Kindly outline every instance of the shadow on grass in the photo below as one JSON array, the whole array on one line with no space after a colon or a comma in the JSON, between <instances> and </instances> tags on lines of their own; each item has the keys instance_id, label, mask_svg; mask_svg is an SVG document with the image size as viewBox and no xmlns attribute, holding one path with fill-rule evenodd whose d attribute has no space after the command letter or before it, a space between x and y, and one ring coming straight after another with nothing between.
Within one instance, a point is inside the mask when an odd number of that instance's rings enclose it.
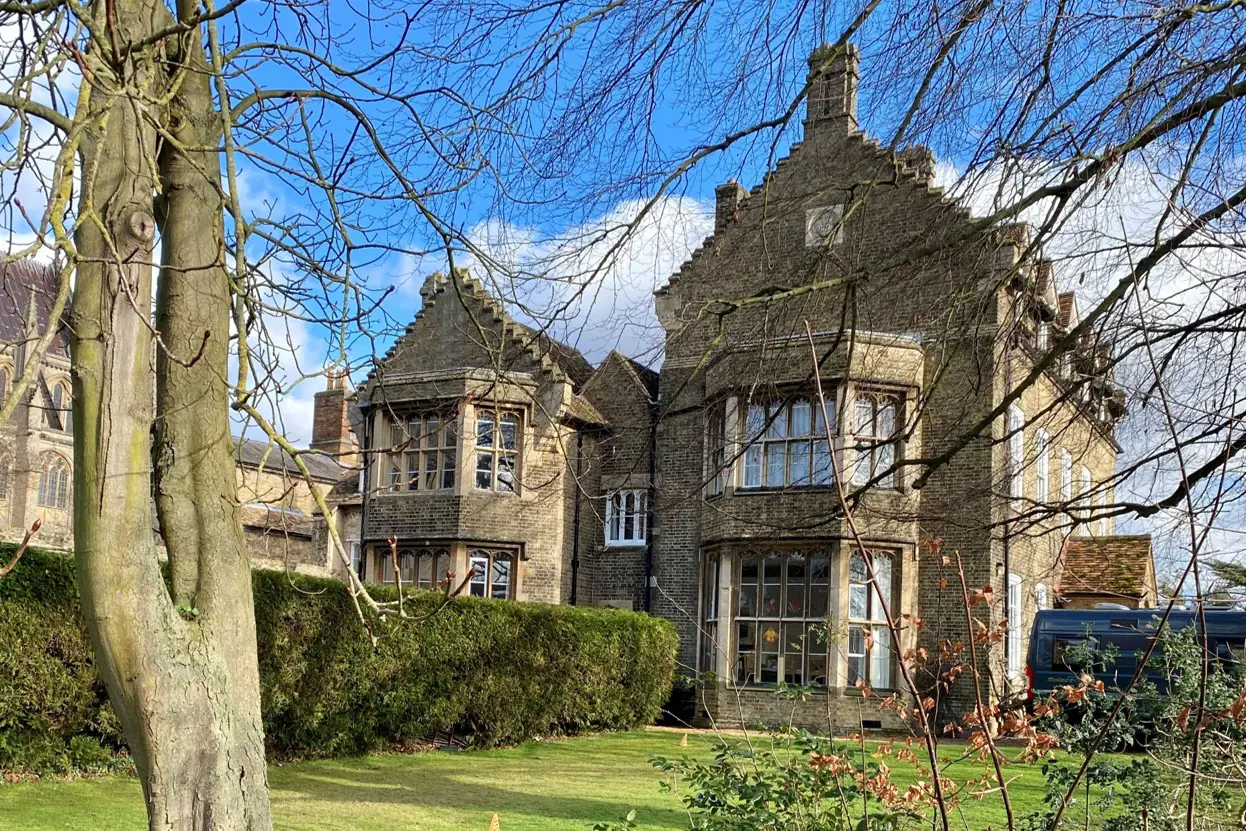
<instances>
[{"instance_id":1,"label":"shadow on grass","mask_svg":"<svg viewBox=\"0 0 1246 831\"><path fill-rule=\"evenodd\" d=\"M366 803L383 806L401 806L432 811L479 811L486 815L495 811L504 817L521 815L543 820L564 820L584 829L597 822L618 820L635 808L647 829L685 829L688 818L673 796L659 790L659 775L655 770L647 788L642 779L635 791L636 799L628 802L627 797L590 795L604 783L597 777L559 776L556 783L548 777L537 783L539 791L554 787L558 793L530 792L531 772L503 769L473 773L470 769L451 772L423 766L399 767L386 765L367 768L351 764L322 763L308 768L287 768L270 774L272 787L282 795L319 803L355 804ZM479 775L495 776L500 782L513 782L513 787L479 782ZM654 804L665 799L669 805Z\"/></svg>"}]
</instances>

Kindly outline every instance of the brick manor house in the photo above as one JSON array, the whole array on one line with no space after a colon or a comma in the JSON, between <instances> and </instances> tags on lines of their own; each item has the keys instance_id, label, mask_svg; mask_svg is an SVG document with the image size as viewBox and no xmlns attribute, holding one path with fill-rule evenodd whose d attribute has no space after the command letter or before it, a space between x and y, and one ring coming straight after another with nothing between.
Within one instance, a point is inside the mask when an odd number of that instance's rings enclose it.
<instances>
[{"instance_id":1,"label":"brick manor house","mask_svg":"<svg viewBox=\"0 0 1246 831\"><path fill-rule=\"evenodd\" d=\"M751 192L732 181L718 188L714 232L656 295L656 312L667 338L660 374L616 352L594 368L578 351L516 321L479 281L466 272L426 278L421 311L360 387L364 472L334 490L342 529L367 580L394 580L388 539L397 538L402 582L425 588L471 572L470 593L513 600L606 605L649 611L675 622L683 673L713 674L706 705L718 720L769 719L792 709L766 689L778 682L814 685L822 691L797 709L798 721L857 725L860 682L876 690L900 689L897 654L911 646L966 638L966 617L954 565L959 554L970 587L993 587L993 617L1011 622L1011 633L992 651L985 692L1002 698L1017 690L1033 610L1064 602L1063 585L1079 598L1148 606L1156 594L1149 539L1113 537L1113 522L1094 509L1111 500L1124 396L1110 378L1108 350L1088 335L1059 355L1051 349L1079 321L1076 296L1059 292L1052 264L1032 249L1025 225L974 229L969 212L933 186L934 157L922 146L891 153L857 129L858 53L850 46L836 53L825 46L810 57L810 92L803 137ZM961 439L1039 365L1042 373L981 435ZM902 644L890 643L880 591L892 615L921 616L923 633L905 623ZM950 712L969 710L973 695L967 675L958 684ZM939 459L954 446L958 451L918 483L924 469L907 461ZM866 726L896 726L895 717L867 707ZM853 500L848 523L842 510L835 471ZM1095 571L1095 552L1129 563Z\"/></svg>"}]
</instances>

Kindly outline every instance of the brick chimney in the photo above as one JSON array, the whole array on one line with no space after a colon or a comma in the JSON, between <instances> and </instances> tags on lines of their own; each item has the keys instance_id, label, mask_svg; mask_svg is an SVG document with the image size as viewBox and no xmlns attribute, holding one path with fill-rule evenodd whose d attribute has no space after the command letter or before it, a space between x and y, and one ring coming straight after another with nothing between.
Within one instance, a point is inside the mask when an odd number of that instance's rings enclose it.
<instances>
[{"instance_id":1,"label":"brick chimney","mask_svg":"<svg viewBox=\"0 0 1246 831\"><path fill-rule=\"evenodd\" d=\"M735 223L739 208L748 193L736 180L732 179L725 183L715 188L716 204L714 233L719 233Z\"/></svg>"},{"instance_id":2,"label":"brick chimney","mask_svg":"<svg viewBox=\"0 0 1246 831\"><path fill-rule=\"evenodd\" d=\"M847 132L857 129L857 91L859 79L859 51L854 44L848 43L838 47L830 44L819 46L809 57L807 112L804 124L806 136L827 127L837 124L840 131Z\"/></svg>"},{"instance_id":3,"label":"brick chimney","mask_svg":"<svg viewBox=\"0 0 1246 831\"><path fill-rule=\"evenodd\" d=\"M352 440L348 410L349 406L347 383L345 371L333 370L328 373L326 390L314 394L314 402L311 450L333 456L344 466L353 466L358 448Z\"/></svg>"}]
</instances>

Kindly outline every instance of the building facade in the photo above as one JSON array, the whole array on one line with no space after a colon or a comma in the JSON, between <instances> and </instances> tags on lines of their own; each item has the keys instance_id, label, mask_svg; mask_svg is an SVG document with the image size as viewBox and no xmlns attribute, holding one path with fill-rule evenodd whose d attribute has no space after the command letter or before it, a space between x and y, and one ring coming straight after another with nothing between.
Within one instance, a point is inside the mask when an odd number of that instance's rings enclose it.
<instances>
[{"instance_id":1,"label":"building facade","mask_svg":"<svg viewBox=\"0 0 1246 831\"><path fill-rule=\"evenodd\" d=\"M940 687L940 645L967 640L966 593L989 600L982 621L1007 620L1009 631L985 651L983 692L994 701L1020 692L1028 625L1036 609L1059 602L1061 552L1069 538L1109 538L1115 473L1114 425L1124 411L1105 347L1079 329L1076 296L1057 290L1058 277L1023 225L986 227L933 185L934 157L922 146L891 152L857 129L857 54L822 48L810 58L809 103L802 140L750 191L732 181L718 188L714 232L654 297L667 342L660 375L615 352L594 368L579 352L515 321L483 285L466 273L432 276L423 284L423 309L362 386L364 478L341 495L357 499L360 522L345 529L366 578L427 588L462 583L471 594L541 602L606 604L649 611L672 620L680 634L682 671L712 680L702 701L720 723L791 717L812 726L900 726L898 715L872 707L862 723L862 696L907 688L900 677L919 650L934 657L912 679L950 714L971 709L975 695L965 674L949 691ZM814 690L805 703L777 700L772 689L781 682Z\"/></svg>"},{"instance_id":2,"label":"building facade","mask_svg":"<svg viewBox=\"0 0 1246 831\"><path fill-rule=\"evenodd\" d=\"M323 442L300 456L313 478L310 484L291 456L269 441L240 437L234 439L238 489L244 532L254 565L326 576L336 571L325 544L324 521L312 495L313 486L327 494L357 463L344 381L333 376L326 391L317 395L314 432ZM0 427L0 541L18 542L37 519L41 525L33 544L50 549L72 550L72 479L73 475L72 392L68 338L59 330L36 366L34 378L7 423ZM19 261L0 268L0 403L8 398L31 351L48 325L59 279L56 270L39 262ZM340 437L336 444L327 440L330 434ZM153 528L158 529L153 508Z\"/></svg>"}]
</instances>

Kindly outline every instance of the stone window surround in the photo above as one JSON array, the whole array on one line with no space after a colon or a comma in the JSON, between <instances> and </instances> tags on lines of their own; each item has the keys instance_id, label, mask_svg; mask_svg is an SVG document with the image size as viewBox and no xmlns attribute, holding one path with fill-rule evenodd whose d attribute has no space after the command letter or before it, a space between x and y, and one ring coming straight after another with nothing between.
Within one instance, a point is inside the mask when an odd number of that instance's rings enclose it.
<instances>
[{"instance_id":1,"label":"stone window surround","mask_svg":"<svg viewBox=\"0 0 1246 831\"><path fill-rule=\"evenodd\" d=\"M391 415L404 419L411 415L420 415L436 410L455 414L454 424L457 431L455 480L452 488L429 490L393 490L388 484L387 468L389 456L384 446L374 448L366 477L367 498L391 499L481 496L521 497L525 495L524 472L529 454L535 450L539 441L536 436L531 403L527 401L507 400L479 400L475 402L444 398L409 401L376 408L370 417L374 419L371 428L372 441L376 445L386 441L393 421ZM478 490L475 486L476 440L475 420L477 408L492 409L518 414L519 418L517 465L517 479L519 486L516 492Z\"/></svg>"},{"instance_id":2,"label":"stone window surround","mask_svg":"<svg viewBox=\"0 0 1246 831\"><path fill-rule=\"evenodd\" d=\"M831 559L829 595L828 645L827 688L815 690L815 694L857 696L862 691L847 684L848 664L846 633L849 616L849 553L856 547L848 540L824 539L762 544L747 542L718 543L707 546L701 552L699 571L702 582L709 573L717 574L719 584L715 607L714 630L725 637L712 644L704 642L706 634L698 624L696 651L699 674L713 673L718 682L732 689L769 689L769 684L742 686L735 683L732 673L735 651L735 616L739 561L743 555L771 552L803 552L809 555L824 551ZM916 605L915 564L912 545L893 542L864 541L868 549L878 554L889 554L892 559L892 602L888 611L893 619ZM911 632L901 631L901 644L892 645L893 655L890 674L893 686L898 683L899 675L895 656L911 646ZM706 603L711 603L705 584L698 588L697 621L706 621ZM710 568L711 561L718 564L716 571Z\"/></svg>"},{"instance_id":3,"label":"stone window surround","mask_svg":"<svg viewBox=\"0 0 1246 831\"><path fill-rule=\"evenodd\" d=\"M449 554L449 570L453 575L453 588L457 589L464 580L470 567L471 552L480 549L492 551L506 550L513 554L511 582L511 600L526 600L525 584L527 557L523 543L513 542L498 542L477 540L399 539L398 551L410 550L416 552L431 550L446 550ZM379 583L384 572L384 563L392 556L387 541L370 541L362 543L365 571L361 576L366 582ZM404 578L404 591L411 587ZM464 587L463 594L469 594L469 587ZM392 578L387 585L393 585Z\"/></svg>"},{"instance_id":4,"label":"stone window surround","mask_svg":"<svg viewBox=\"0 0 1246 831\"><path fill-rule=\"evenodd\" d=\"M707 499L725 496L759 495L781 492L815 492L835 488L834 482L792 487L747 487L743 486L746 445L744 435L748 403L748 391L736 388L705 403L704 492ZM835 428L832 434L835 467L844 473L845 483L851 483L855 459L854 436L850 429L855 417L852 405L858 392L874 395L896 395L898 408L895 427L897 436L895 457L897 461L904 459L907 443L912 436L912 426L907 423L907 415L915 404L918 391L916 386L857 378L849 381L823 379L823 385L830 416ZM799 385L783 385L770 400L789 402L803 395L817 407L816 390ZM894 472L892 487L875 486L875 490L905 492L908 479L902 466ZM713 421L720 414L724 421L724 429L717 433ZM726 461L725 469L716 471L715 456ZM714 447L716 435L722 437L725 447L721 449Z\"/></svg>"}]
</instances>

